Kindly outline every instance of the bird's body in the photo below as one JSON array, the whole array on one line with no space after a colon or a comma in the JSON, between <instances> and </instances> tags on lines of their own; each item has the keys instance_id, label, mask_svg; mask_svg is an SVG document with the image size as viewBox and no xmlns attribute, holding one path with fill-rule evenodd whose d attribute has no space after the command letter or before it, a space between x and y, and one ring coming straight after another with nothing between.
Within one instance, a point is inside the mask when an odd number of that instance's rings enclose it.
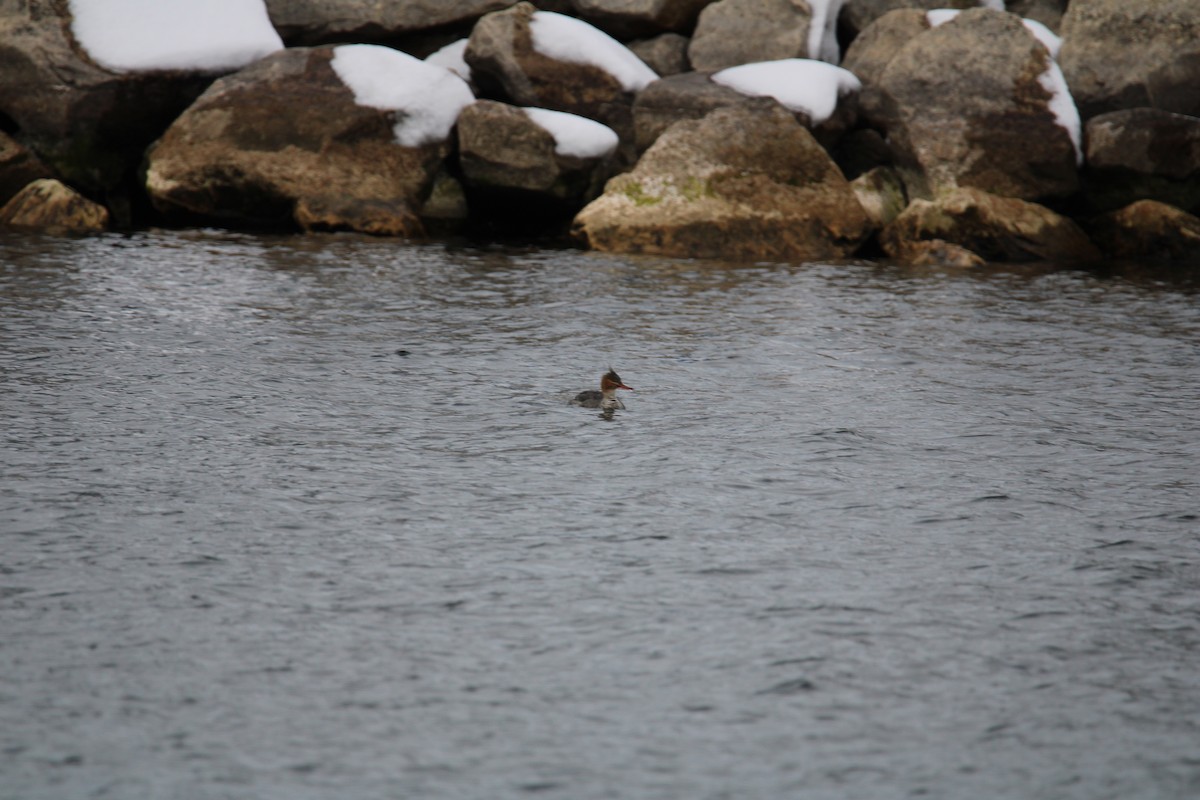
<instances>
[{"instance_id":1,"label":"bird's body","mask_svg":"<svg viewBox=\"0 0 1200 800\"><path fill-rule=\"evenodd\" d=\"M633 391L632 387L626 386L616 372L611 369L602 376L600 384L600 390L588 390L581 392L572 400L572 404L587 408L598 408L605 411L611 411L617 409L625 409L624 403L615 395L618 388Z\"/></svg>"}]
</instances>

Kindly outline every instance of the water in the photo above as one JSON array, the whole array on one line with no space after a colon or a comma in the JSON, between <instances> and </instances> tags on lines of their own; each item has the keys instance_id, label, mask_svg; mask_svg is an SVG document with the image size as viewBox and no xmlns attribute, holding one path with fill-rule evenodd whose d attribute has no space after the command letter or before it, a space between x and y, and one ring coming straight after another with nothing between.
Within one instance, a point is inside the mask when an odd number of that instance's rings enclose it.
<instances>
[{"instance_id":1,"label":"water","mask_svg":"<svg viewBox=\"0 0 1200 800\"><path fill-rule=\"evenodd\" d=\"M67 240L20 238L0 242L0 413L0 798L900 798L1192 798L1200 791L1200 306L1196 278L999 268L969 272L917 271L863 264L746 267L541 250L407 245L354 237L271 238L206 231ZM565 403L611 364L635 390L612 420Z\"/></svg>"}]
</instances>

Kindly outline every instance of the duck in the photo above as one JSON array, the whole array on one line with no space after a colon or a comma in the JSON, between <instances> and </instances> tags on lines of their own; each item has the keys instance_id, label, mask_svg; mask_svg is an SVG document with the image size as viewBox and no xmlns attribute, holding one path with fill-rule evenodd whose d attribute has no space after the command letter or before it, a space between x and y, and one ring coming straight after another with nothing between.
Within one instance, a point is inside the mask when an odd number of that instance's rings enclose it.
<instances>
[{"instance_id":1,"label":"duck","mask_svg":"<svg viewBox=\"0 0 1200 800\"><path fill-rule=\"evenodd\" d=\"M633 391L633 387L625 385L620 377L611 367L600 379L600 390L588 390L580 392L570 403L586 408L598 408L605 411L611 411L617 409L625 409L624 403L615 395L618 389Z\"/></svg>"}]
</instances>

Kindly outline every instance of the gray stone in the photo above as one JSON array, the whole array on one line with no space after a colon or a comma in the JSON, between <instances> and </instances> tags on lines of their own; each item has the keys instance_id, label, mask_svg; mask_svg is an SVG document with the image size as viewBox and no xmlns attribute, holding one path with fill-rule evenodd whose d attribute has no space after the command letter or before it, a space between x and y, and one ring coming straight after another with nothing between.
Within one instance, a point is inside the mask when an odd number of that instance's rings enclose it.
<instances>
[{"instance_id":1,"label":"gray stone","mask_svg":"<svg viewBox=\"0 0 1200 800\"><path fill-rule=\"evenodd\" d=\"M687 37L674 33L666 33L656 37L628 43L628 48L659 75L665 77L683 73L691 69L687 56L687 49L690 41Z\"/></svg>"},{"instance_id":2,"label":"gray stone","mask_svg":"<svg viewBox=\"0 0 1200 800\"><path fill-rule=\"evenodd\" d=\"M1154 0L1150 2L1131 2L1127 0L1073 0L1063 18L1061 32L1064 42L1058 59L1084 120L1109 111L1141 107L1151 107L1200 117L1200 4L1194 0Z\"/></svg>"},{"instance_id":3,"label":"gray stone","mask_svg":"<svg viewBox=\"0 0 1200 800\"><path fill-rule=\"evenodd\" d=\"M390 41L407 34L471 22L487 13L511 6L511 0L393 0L384 3L377 0L266 0L268 13L275 28L289 45L310 45L340 42L375 42Z\"/></svg>"},{"instance_id":4,"label":"gray stone","mask_svg":"<svg viewBox=\"0 0 1200 800\"><path fill-rule=\"evenodd\" d=\"M572 0L575 15L616 37L622 39L647 36L669 31L677 32L688 31L694 26L700 10L714 0Z\"/></svg>"}]
</instances>

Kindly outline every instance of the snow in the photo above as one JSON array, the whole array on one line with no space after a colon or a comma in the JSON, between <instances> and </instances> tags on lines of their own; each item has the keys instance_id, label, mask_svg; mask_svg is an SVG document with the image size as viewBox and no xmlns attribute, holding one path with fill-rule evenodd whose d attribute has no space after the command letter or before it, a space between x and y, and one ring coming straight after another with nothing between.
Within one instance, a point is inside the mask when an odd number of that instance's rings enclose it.
<instances>
[{"instance_id":1,"label":"snow","mask_svg":"<svg viewBox=\"0 0 1200 800\"><path fill-rule=\"evenodd\" d=\"M807 51L809 58L836 64L840 62L840 52L836 32L838 15L845 0L809 0L811 13Z\"/></svg>"},{"instance_id":2,"label":"snow","mask_svg":"<svg viewBox=\"0 0 1200 800\"><path fill-rule=\"evenodd\" d=\"M461 110L475 101L472 91L463 80L446 68L425 62L391 48L375 45L356 44L335 47L332 66L338 76L353 91L357 105L402 113L394 128L396 142L404 146L417 147L447 138Z\"/></svg>"},{"instance_id":3,"label":"snow","mask_svg":"<svg viewBox=\"0 0 1200 800\"><path fill-rule=\"evenodd\" d=\"M264 0L69 0L73 36L98 65L116 72L175 70L215 73L235 70L282 48L284 44L270 23Z\"/></svg>"},{"instance_id":4,"label":"snow","mask_svg":"<svg viewBox=\"0 0 1200 800\"><path fill-rule=\"evenodd\" d=\"M556 142L555 152L560 155L584 158L599 158L607 155L616 149L619 141L618 136L612 129L596 121L572 114L538 108L524 108L524 112L536 124L551 134Z\"/></svg>"},{"instance_id":5,"label":"snow","mask_svg":"<svg viewBox=\"0 0 1200 800\"><path fill-rule=\"evenodd\" d=\"M1043 24L1035 20L1029 19L1022 19L1023 23L1029 32L1043 44L1050 52L1052 58L1057 58L1062 42L1061 38L1055 34ZM926 17L931 27L937 27L957 17L961 10L954 9L935 9L927 12Z\"/></svg>"},{"instance_id":6,"label":"snow","mask_svg":"<svg viewBox=\"0 0 1200 800\"><path fill-rule=\"evenodd\" d=\"M466 63L464 55L469 41L466 37L448 44L430 55L424 60L428 63L437 65L449 70L464 80L469 81L471 77L470 66Z\"/></svg>"},{"instance_id":7,"label":"snow","mask_svg":"<svg viewBox=\"0 0 1200 800\"><path fill-rule=\"evenodd\" d=\"M627 92L636 92L658 79L658 75L621 43L584 21L554 12L535 11L530 24L533 46L536 51L552 59L572 63L592 65L612 75Z\"/></svg>"},{"instance_id":8,"label":"snow","mask_svg":"<svg viewBox=\"0 0 1200 800\"><path fill-rule=\"evenodd\" d=\"M824 122L835 112L840 95L861 90L861 81L849 71L825 62L807 59L786 59L777 61L759 62L732 67L713 74L710 79L746 95L772 97L791 110L807 114L814 125Z\"/></svg>"},{"instance_id":9,"label":"snow","mask_svg":"<svg viewBox=\"0 0 1200 800\"><path fill-rule=\"evenodd\" d=\"M1029 19L1022 19L1024 25L1049 51L1052 58L1057 59L1062 43L1062 39L1043 24L1035 20Z\"/></svg>"},{"instance_id":10,"label":"snow","mask_svg":"<svg viewBox=\"0 0 1200 800\"><path fill-rule=\"evenodd\" d=\"M1065 129L1070 137L1076 153L1076 162L1080 167L1083 162L1083 154L1081 144L1081 119L1062 72L1057 62L1052 59L1048 63L1048 69L1039 76L1039 82L1050 95L1049 108L1055 116L1057 123Z\"/></svg>"}]
</instances>

